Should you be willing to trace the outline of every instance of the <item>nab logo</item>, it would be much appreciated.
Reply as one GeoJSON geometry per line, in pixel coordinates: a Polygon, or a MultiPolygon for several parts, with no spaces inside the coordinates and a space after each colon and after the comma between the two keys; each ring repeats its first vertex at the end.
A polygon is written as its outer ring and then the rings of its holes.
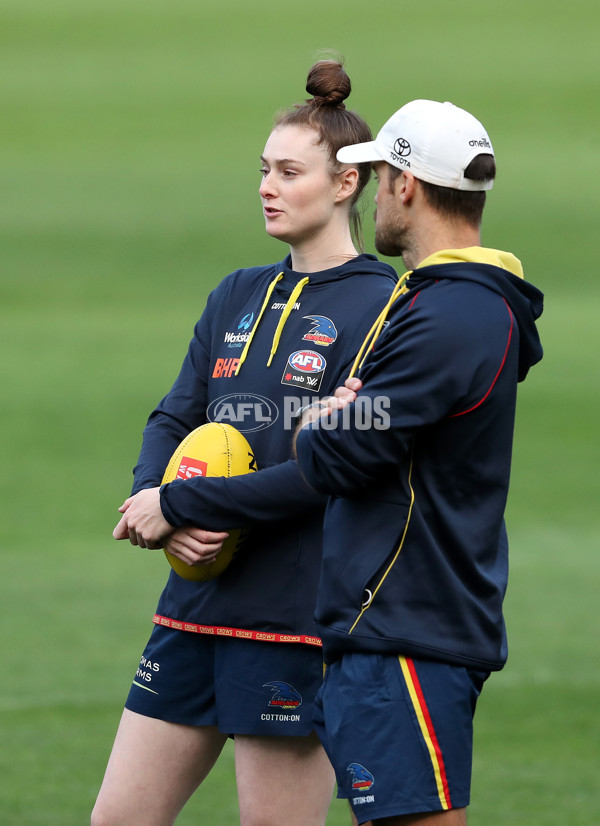
{"type": "Polygon", "coordinates": [[[360,764],[356,763],[350,763],[346,770],[352,773],[352,789],[355,791],[365,791],[371,788],[374,784],[374,776],[360,764]]]}
{"type": "Polygon", "coordinates": [[[276,707],[286,709],[294,709],[299,707],[302,703],[302,698],[299,692],[286,682],[278,681],[273,681],[263,685],[263,687],[269,687],[272,691],[272,697],[268,704],[271,707],[276,707]]]}
{"type": "Polygon", "coordinates": [[[324,370],[326,363],[325,359],[318,353],[308,350],[301,350],[291,354],[288,359],[290,366],[304,373],[318,373],[324,370]]]}

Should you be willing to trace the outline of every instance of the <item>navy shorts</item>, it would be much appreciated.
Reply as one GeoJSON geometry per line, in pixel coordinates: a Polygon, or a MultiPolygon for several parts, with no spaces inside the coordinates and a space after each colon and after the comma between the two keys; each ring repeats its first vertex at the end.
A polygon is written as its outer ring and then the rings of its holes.
{"type": "Polygon", "coordinates": [[[469,804],[472,760],[473,718],[477,699],[488,674],[446,664],[387,655],[365,654],[347,654],[327,667],[323,685],[315,703],[315,722],[318,734],[335,769],[338,786],[338,797],[348,799],[359,823],[386,817],[464,807],[469,804]]]}
{"type": "Polygon", "coordinates": [[[125,705],[127,709],[143,715],[177,723],[196,726],[216,726],[224,734],[306,736],[314,730],[313,716],[314,700],[323,678],[322,649],[295,643],[278,643],[218,637],[171,629],[156,625],[142,656],[125,705]]]}

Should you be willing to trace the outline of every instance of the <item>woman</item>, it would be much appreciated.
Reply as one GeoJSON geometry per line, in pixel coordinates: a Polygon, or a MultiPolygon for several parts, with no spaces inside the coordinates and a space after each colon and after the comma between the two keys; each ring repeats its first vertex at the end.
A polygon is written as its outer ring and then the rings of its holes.
{"type": "Polygon", "coordinates": [[[215,764],[228,736],[234,736],[237,786],[242,824],[324,824],[334,784],[333,772],[312,728],[312,702],[322,678],[321,642],[313,636],[313,609],[320,564],[324,499],[305,484],[290,451],[293,423],[289,414],[314,397],[331,393],[345,378],[358,348],[396,282],[395,272],[373,256],[359,255],[350,228],[360,229],[356,203],[370,175],[369,165],[340,165],[334,158],[340,146],[370,140],[369,126],[343,104],[351,89],[349,79],[339,62],[322,60],[310,70],[306,88],[313,98],[279,115],[262,154],[260,196],[268,234],[289,245],[290,254],[278,264],[239,270],[226,277],[209,297],[177,381],[149,418],[135,475],[133,494],[120,509],[123,515],[113,535],[145,547],[163,547],[191,565],[213,561],[229,528],[250,528],[249,538],[223,575],[207,583],[188,582],[172,572],[157,609],[156,624],[132,686],[92,818],[92,824],[169,825],[215,764]],[[257,429],[251,421],[243,428],[256,457],[258,472],[234,478],[196,478],[159,487],[164,468],[175,447],[188,432],[207,420],[222,396],[257,396],[274,403],[279,415],[269,428],[257,429]],[[184,621],[188,630],[170,628],[184,621]]]}

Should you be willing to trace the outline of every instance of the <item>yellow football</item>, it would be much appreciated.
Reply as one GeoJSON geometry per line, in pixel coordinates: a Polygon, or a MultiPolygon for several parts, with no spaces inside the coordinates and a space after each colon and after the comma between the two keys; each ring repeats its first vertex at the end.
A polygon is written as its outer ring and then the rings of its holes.
{"type": "MultiPolygon", "coordinates": [[[[210,422],[195,429],[180,443],[170,460],[162,479],[162,484],[178,479],[188,479],[199,476],[210,477],[228,477],[245,474],[257,470],[255,459],[251,447],[243,435],[231,425],[214,422],[210,422]]],[[[190,566],[165,550],[167,560],[178,575],[187,580],[198,581],[208,581],[219,575],[227,568],[240,545],[243,537],[243,531],[239,529],[228,530],[229,535],[218,554],[214,563],[190,566]]]]}

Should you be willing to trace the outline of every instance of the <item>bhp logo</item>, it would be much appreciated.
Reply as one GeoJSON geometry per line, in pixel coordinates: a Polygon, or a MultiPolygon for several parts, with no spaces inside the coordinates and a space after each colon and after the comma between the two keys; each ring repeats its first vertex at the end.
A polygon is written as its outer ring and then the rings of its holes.
{"type": "Polygon", "coordinates": [[[234,374],[239,362],[239,358],[218,358],[215,363],[212,376],[214,378],[229,378],[234,374]]]}

